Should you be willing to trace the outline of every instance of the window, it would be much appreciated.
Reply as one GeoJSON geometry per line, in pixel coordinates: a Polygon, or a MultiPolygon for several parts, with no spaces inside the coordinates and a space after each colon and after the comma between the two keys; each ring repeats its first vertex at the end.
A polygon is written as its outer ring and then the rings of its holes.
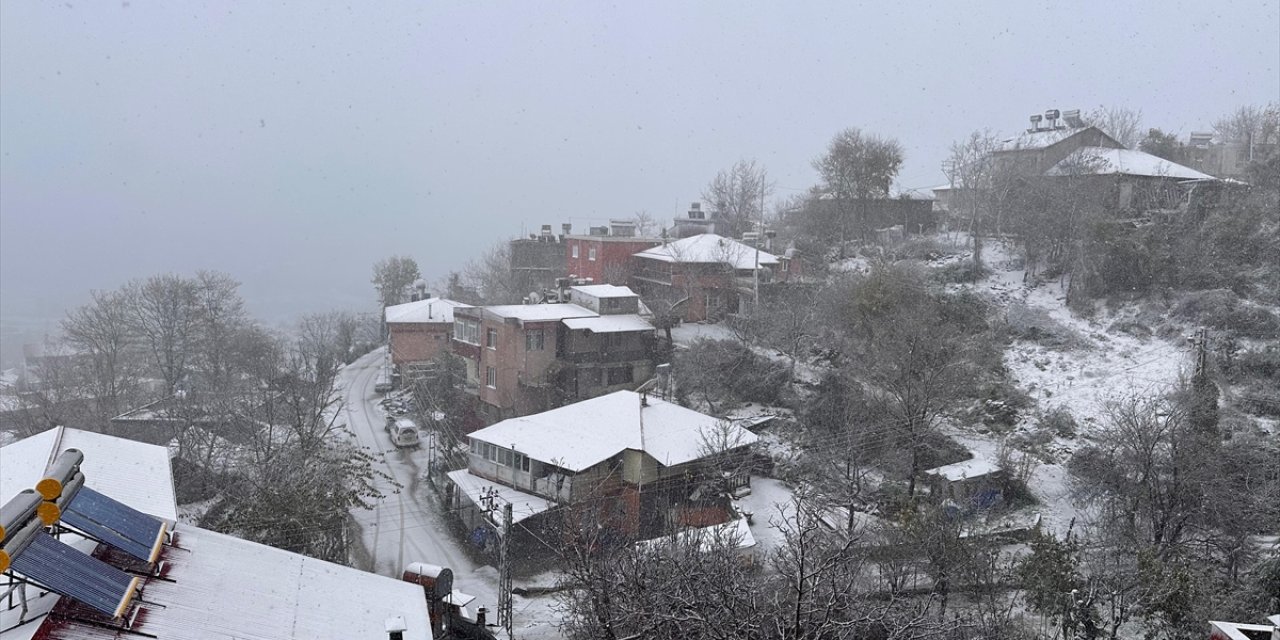
{"type": "Polygon", "coordinates": [[[497,381],[496,370],[494,367],[486,367],[486,385],[491,388],[496,388],[497,381]]]}
{"type": "Polygon", "coordinates": [[[461,319],[455,322],[454,331],[454,338],[459,341],[475,345],[479,345],[479,323],[473,320],[461,319]]]}
{"type": "Polygon", "coordinates": [[[595,261],[597,254],[597,249],[594,247],[590,247],[588,254],[588,261],[595,261]]]}
{"type": "Polygon", "coordinates": [[[497,343],[497,333],[496,329],[491,328],[486,330],[486,339],[485,343],[486,347],[492,349],[496,349],[497,343]]]}
{"type": "Polygon", "coordinates": [[[610,386],[614,385],[631,383],[633,380],[633,370],[629,367],[614,367],[606,370],[606,385],[610,386]]]}
{"type": "Polygon", "coordinates": [[[544,331],[540,329],[536,330],[530,330],[525,333],[526,351],[540,351],[544,350],[544,342],[545,338],[544,331]]]}
{"type": "Polygon", "coordinates": [[[579,245],[575,243],[575,244],[571,245],[571,256],[575,259],[579,258],[579,245]]]}
{"type": "Polygon", "coordinates": [[[626,339],[626,334],[622,332],[612,332],[604,334],[604,340],[606,348],[617,348],[625,345],[626,339]]]}
{"type": "Polygon", "coordinates": [[[519,470],[526,472],[530,472],[530,465],[529,458],[523,454],[516,452],[514,455],[513,467],[519,470]]]}

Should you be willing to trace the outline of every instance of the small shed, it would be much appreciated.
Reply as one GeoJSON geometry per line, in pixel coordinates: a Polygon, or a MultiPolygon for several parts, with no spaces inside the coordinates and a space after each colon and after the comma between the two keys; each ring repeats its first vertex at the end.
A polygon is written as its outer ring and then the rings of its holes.
{"type": "Polygon", "coordinates": [[[924,471],[931,490],[931,494],[940,499],[947,499],[981,508],[989,507],[999,503],[1003,499],[1004,473],[999,466],[989,461],[975,458],[964,461],[938,467],[924,471]]]}

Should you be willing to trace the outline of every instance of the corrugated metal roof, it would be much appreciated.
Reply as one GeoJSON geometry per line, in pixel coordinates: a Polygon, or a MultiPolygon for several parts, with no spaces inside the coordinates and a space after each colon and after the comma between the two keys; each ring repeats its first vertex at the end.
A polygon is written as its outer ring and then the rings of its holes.
{"type": "Polygon", "coordinates": [[[461,469],[446,474],[471,502],[478,507],[485,508],[480,498],[491,489],[497,491],[495,497],[499,504],[512,504],[512,522],[517,523],[536,514],[555,508],[554,502],[472,474],[466,469],[461,469]]]}
{"type": "Polygon", "coordinates": [[[22,490],[33,487],[41,479],[48,464],[62,451],[74,448],[87,453],[80,469],[85,474],[85,486],[107,495],[139,511],[170,521],[177,521],[177,511],[168,450],[163,447],[67,427],[57,427],[0,448],[0,503],[6,502],[22,490]]]}
{"type": "Polygon", "coordinates": [[[386,640],[385,619],[402,615],[408,628],[406,639],[429,640],[431,635],[425,598],[421,586],[300,555],[203,529],[183,527],[178,534],[180,549],[169,547],[161,558],[171,566],[166,580],[152,579],[144,586],[140,600],[160,606],[149,607],[134,630],[164,638],[181,638],[190,640],[307,638],[318,640],[386,640]]]}

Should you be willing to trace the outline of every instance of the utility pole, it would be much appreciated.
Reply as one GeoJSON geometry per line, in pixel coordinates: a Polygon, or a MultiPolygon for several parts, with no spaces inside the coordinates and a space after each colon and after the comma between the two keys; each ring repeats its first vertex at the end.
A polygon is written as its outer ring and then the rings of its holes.
{"type": "Polygon", "coordinates": [[[760,188],[761,210],[759,224],[755,240],[755,257],[753,287],[754,300],[753,301],[753,315],[758,312],[759,302],[760,236],[764,234],[765,196],[766,191],[765,178],[762,171],[760,188]]]}
{"type": "Polygon", "coordinates": [[[499,623],[506,631],[508,638],[512,638],[512,592],[510,559],[509,552],[512,523],[512,505],[508,502],[503,509],[503,520],[500,544],[500,570],[498,604],[498,611],[499,623]]]}
{"type": "Polygon", "coordinates": [[[1195,371],[1196,379],[1205,375],[1207,363],[1207,329],[1201,326],[1192,342],[1197,348],[1195,371]]]}

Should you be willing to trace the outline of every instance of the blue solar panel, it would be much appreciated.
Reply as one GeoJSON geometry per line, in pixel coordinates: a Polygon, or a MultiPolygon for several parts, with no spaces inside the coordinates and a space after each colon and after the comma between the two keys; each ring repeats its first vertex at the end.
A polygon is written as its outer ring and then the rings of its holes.
{"type": "Polygon", "coordinates": [[[147,562],[154,561],[153,556],[160,543],[165,524],[160,520],[132,508],[87,487],[83,487],[67,506],[62,518],[65,523],[130,555],[147,562]]]}
{"type": "Polygon", "coordinates": [[[137,585],[138,579],[79,551],[53,538],[42,530],[34,536],[31,543],[12,561],[12,568],[32,580],[62,595],[72,598],[109,616],[116,617],[124,613],[137,585]]]}

